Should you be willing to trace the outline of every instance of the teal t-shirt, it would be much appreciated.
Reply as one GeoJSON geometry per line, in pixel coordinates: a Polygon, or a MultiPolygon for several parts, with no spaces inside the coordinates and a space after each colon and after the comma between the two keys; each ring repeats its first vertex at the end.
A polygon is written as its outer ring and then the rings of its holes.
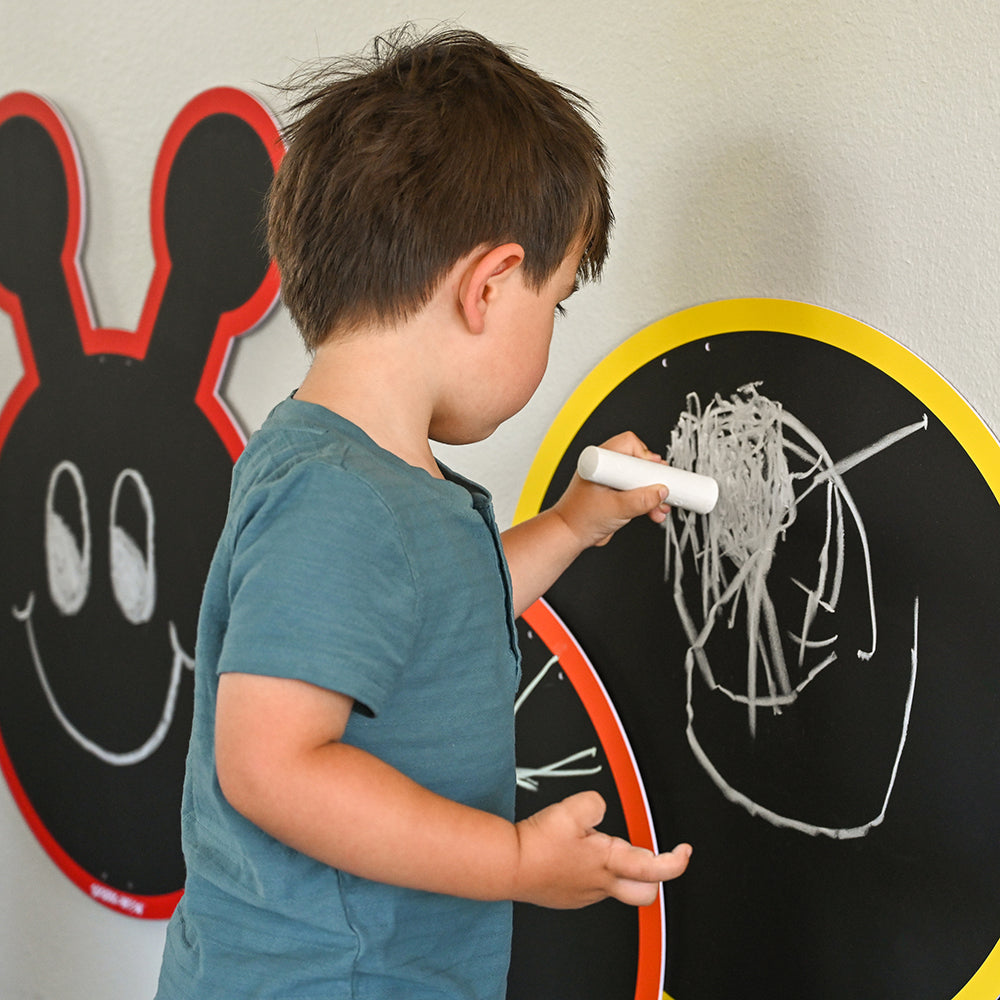
{"type": "Polygon", "coordinates": [[[204,592],[196,652],[195,710],[183,797],[182,834],[188,871],[185,893],[169,925],[157,1000],[265,999],[284,1000],[501,1000],[510,952],[511,904],[478,902],[377,884],[330,868],[278,842],[234,811],[221,794],[214,765],[213,724],[219,673],[237,671],[300,679],[348,695],[356,704],[343,739],[373,753],[434,792],[513,820],[515,781],[513,706],[519,665],[509,579],[488,493],[448,471],[440,481],[378,447],[359,428],[324,408],[292,399],[278,405],[235,465],[229,512],[204,592]]]}

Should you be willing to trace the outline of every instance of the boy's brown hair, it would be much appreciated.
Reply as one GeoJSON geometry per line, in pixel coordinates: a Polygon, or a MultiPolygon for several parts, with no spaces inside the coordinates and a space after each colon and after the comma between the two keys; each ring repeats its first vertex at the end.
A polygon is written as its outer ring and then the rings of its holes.
{"type": "Polygon", "coordinates": [[[282,296],[311,350],[332,334],[405,320],[425,306],[452,265],[478,247],[517,242],[525,249],[524,276],[529,286],[540,290],[578,240],[585,247],[578,276],[585,280],[598,278],[607,254],[612,220],[603,143],[591,124],[588,104],[578,95],[524,67],[504,49],[472,31],[444,30],[419,39],[403,28],[390,37],[376,39],[371,54],[337,63],[308,78],[306,95],[292,107],[300,116],[287,131],[289,147],[269,195],[268,241],[282,276],[282,296]]]}

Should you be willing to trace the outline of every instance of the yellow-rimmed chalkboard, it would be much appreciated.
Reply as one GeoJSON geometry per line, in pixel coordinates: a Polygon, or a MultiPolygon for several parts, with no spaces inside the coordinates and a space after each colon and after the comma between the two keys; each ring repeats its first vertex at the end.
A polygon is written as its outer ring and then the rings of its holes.
{"type": "Polygon", "coordinates": [[[999,665],[1000,446],[970,407],[942,377],[892,339],[859,322],[818,307],[780,300],[739,299],[689,309],[642,330],[602,362],[571,397],[542,443],[522,495],[516,519],[528,517],[562,492],[580,449],[630,427],[658,451],[711,453],[724,488],[716,523],[673,512],[671,533],[644,522],[632,526],[602,552],[584,554],[547,597],[588,655],[615,704],[637,759],[660,844],[690,839],[696,850],[690,872],[667,888],[665,990],[673,998],[903,996],[910,1000],[993,1000],[1000,991],[1000,677],[999,665]]]}

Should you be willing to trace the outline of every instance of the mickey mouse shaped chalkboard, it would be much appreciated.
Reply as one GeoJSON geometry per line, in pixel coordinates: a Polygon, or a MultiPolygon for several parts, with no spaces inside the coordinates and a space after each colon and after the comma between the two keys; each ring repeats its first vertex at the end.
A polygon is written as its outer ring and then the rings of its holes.
{"type": "Polygon", "coordinates": [[[279,279],[262,245],[262,200],[283,152],[276,126],[262,105],[245,93],[223,87],[200,94],[176,118],[162,146],[153,181],[151,222],[155,268],[137,331],[99,329],[92,319],[79,260],[85,202],[80,167],[69,131],[51,104],[23,92],[0,99],[0,306],[13,321],[25,372],[0,415],[0,760],[18,805],[38,839],[66,874],[98,901],[129,914],[153,917],[169,914],[184,884],[178,812],[190,723],[195,629],[201,586],[225,513],[231,469],[244,440],[216,393],[233,337],[257,324],[276,300],[279,279]]]}

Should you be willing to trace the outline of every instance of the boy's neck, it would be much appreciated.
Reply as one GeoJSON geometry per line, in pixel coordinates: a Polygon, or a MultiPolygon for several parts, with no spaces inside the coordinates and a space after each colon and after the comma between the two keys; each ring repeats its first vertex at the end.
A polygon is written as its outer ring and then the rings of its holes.
{"type": "Polygon", "coordinates": [[[409,464],[423,469],[436,478],[441,478],[441,473],[431,450],[429,430],[433,408],[433,388],[425,377],[423,360],[415,348],[419,340],[402,330],[354,334],[329,341],[317,349],[312,365],[294,396],[300,400],[322,405],[358,426],[377,444],[409,464]]]}

